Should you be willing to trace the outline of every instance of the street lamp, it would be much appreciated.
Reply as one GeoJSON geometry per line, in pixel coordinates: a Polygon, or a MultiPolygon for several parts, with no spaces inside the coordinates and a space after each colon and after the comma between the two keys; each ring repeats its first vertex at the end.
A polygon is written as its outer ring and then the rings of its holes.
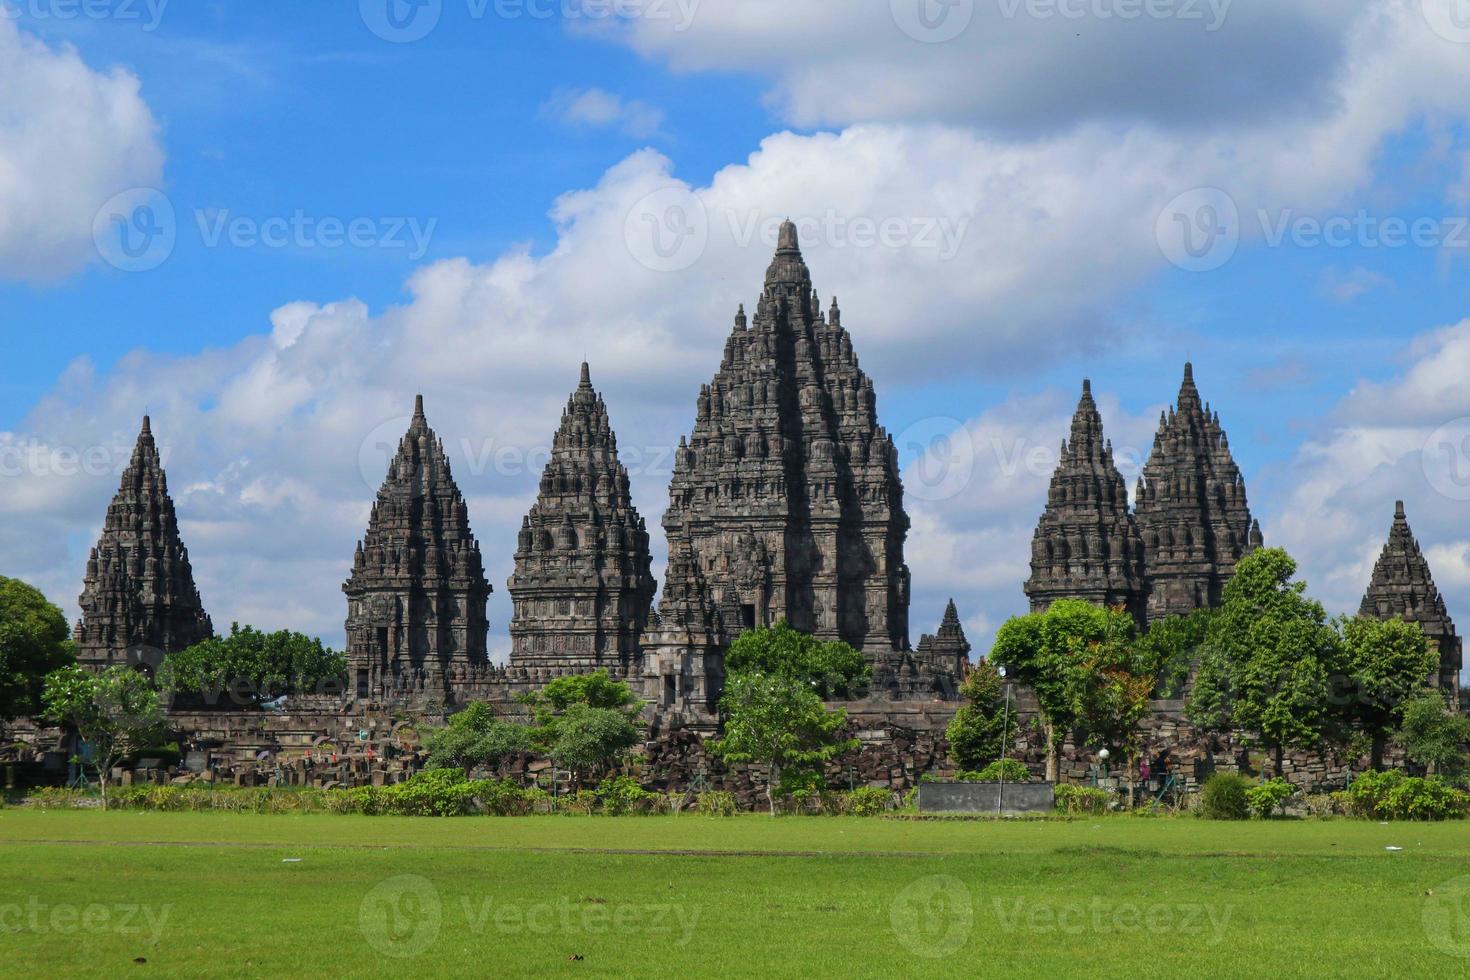
{"type": "Polygon", "coordinates": [[[1109,776],[1107,763],[1110,757],[1110,751],[1105,747],[1098,751],[1098,756],[1103,768],[1103,779],[1106,780],[1109,776]]]}
{"type": "MultiPolygon", "coordinates": [[[[1002,739],[1000,760],[1003,762],[1007,757],[1011,684],[1007,681],[1004,688],[1004,701],[1002,739]]],[[[1001,764],[998,789],[996,814],[999,818],[1003,812],[1003,797],[1005,782],[1005,767],[1001,764]]],[[[1000,677],[1006,678],[1007,670],[1005,666],[999,666],[997,670],[1000,677]]]]}

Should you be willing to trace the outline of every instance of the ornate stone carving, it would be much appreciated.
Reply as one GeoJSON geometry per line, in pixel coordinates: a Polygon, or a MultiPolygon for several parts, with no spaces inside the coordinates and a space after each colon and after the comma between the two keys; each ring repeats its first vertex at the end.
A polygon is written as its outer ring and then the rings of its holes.
{"type": "Polygon", "coordinates": [[[74,634],[78,659],[84,665],[96,669],[119,663],[155,668],[163,655],[183,649],[214,634],[194,581],[188,554],[183,542],[149,419],[145,415],[130,463],[122,476],[120,488],[108,508],[101,536],[87,563],[84,588],[79,600],[82,615],[74,634]]]}

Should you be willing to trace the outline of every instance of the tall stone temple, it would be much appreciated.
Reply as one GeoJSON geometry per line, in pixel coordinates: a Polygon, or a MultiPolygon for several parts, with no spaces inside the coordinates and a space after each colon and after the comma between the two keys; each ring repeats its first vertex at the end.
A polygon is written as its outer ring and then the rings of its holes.
{"type": "Polygon", "coordinates": [[[1111,441],[1104,439],[1102,420],[1092,395],[1090,381],[1084,380],[1081,397],[1072,421],[1070,438],[1062,443],[1059,462],[1051,480],[1046,507],[1032,539],[1031,576],[1024,587],[1032,612],[1042,612],[1058,599],[1073,598],[1127,610],[1143,625],[1148,599],[1143,540],[1129,505],[1126,483],[1115,465],[1111,441]]]}
{"type": "Polygon", "coordinates": [[[510,626],[512,667],[542,668],[565,672],[608,668],[614,676],[641,677],[640,637],[647,622],[656,585],[650,570],[649,536],[644,521],[632,503],[628,473],[620,461],[605,402],[591,384],[588,364],[582,363],[580,381],[563,412],[540,483],[538,498],[522,523],[508,587],[514,610],[510,626]]]}
{"type": "Polygon", "coordinates": [[[877,419],[873,383],[860,369],[836,302],[823,314],[800,250],[795,225],[788,221],[780,227],[778,245],[751,321],[740,308],[717,375],[699,393],[694,431],[676,450],[669,506],[662,518],[671,557],[659,614],[648,635],[649,667],[660,699],[684,695],[699,684],[693,660],[748,628],[786,619],[793,627],[825,639],[842,639],[875,658],[908,647],[909,572],[902,554],[908,528],[894,446],[877,419]]]}
{"type": "Polygon", "coordinates": [[[1370,582],[1361,604],[1359,615],[1381,619],[1399,618],[1420,624],[1439,656],[1439,668],[1428,680],[1434,686],[1458,695],[1463,659],[1462,643],[1448,614],[1442,597],[1434,583],[1428,563],[1408,524],[1403,501],[1398,501],[1387,541],[1375,564],[1370,582]]]}
{"type": "Polygon", "coordinates": [[[1139,480],[1135,504],[1136,519],[1143,541],[1148,584],[1147,619],[1151,621],[1218,605],[1238,559],[1263,544],[1259,526],[1250,515],[1243,478],[1231,454],[1218,414],[1201,402],[1190,364],[1186,364],[1176,406],[1162,415],[1151,454],[1139,480]]]}
{"type": "Polygon", "coordinates": [[[74,632],[78,661],[95,670],[115,664],[126,664],[152,672],[167,653],[177,652],[214,634],[195,584],[187,550],[182,541],[175,512],[149,419],[146,415],[118,492],[109,505],[99,541],[90,554],[79,604],[82,614],[74,632]]]}
{"type": "Polygon", "coordinates": [[[409,428],[403,437],[373,507],[365,535],[357,547],[350,576],[343,588],[348,600],[346,654],[350,670],[349,686],[362,698],[448,697],[456,684],[486,664],[486,605],[491,588],[485,577],[479,546],[470,529],[465,501],[455,483],[442,444],[427,423],[420,395],[409,428]]]}

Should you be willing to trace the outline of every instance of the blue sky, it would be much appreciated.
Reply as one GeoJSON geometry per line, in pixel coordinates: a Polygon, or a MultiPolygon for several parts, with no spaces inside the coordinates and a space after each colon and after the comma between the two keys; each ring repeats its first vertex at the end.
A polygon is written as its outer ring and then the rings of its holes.
{"type": "MultiPolygon", "coordinates": [[[[650,460],[690,428],[697,387],[713,373],[735,304],[754,300],[770,247],[760,230],[793,213],[821,295],[836,294],[907,465],[940,433],[965,439],[964,474],[935,489],[909,474],[915,634],[931,628],[952,593],[978,645],[1021,604],[1020,583],[1049,471],[1045,461],[1009,466],[1017,447],[1049,450],[1062,438],[1081,377],[1092,376],[1114,444],[1143,453],[1187,357],[1226,427],[1269,543],[1289,546],[1332,609],[1352,608],[1401,496],[1455,614],[1470,618],[1470,507],[1422,455],[1469,417],[1470,312],[1470,148],[1461,93],[1470,73],[1470,38],[1438,3],[1216,0],[1217,21],[1193,21],[1182,2],[1167,17],[1127,19],[1105,0],[1073,18],[1027,1],[959,0],[952,38],[915,29],[920,0],[862,0],[848,5],[629,0],[631,17],[599,18],[577,3],[427,3],[439,19],[423,38],[399,44],[374,34],[390,1],[170,4],[102,3],[90,18],[62,0],[0,0],[0,107],[0,201],[0,319],[12,368],[0,383],[0,447],[35,446],[43,456],[0,479],[4,572],[35,580],[73,614],[85,555],[118,478],[113,467],[73,475],[44,454],[127,444],[144,409],[152,410],[205,599],[214,617],[309,629],[340,642],[340,588],[377,479],[359,450],[421,391],[457,466],[493,584],[492,648],[503,648],[512,535],[534,492],[534,464],[486,463],[501,448],[535,458],[586,355],[626,448],[650,460]],[[156,269],[119,270],[90,233],[105,200],[138,187],[157,190],[176,214],[176,243],[156,269]],[[653,269],[629,237],[642,203],[661,193],[692,195],[708,218],[708,243],[679,269],[653,269]],[[1239,219],[1204,271],[1180,268],[1176,220],[1194,221],[1221,192],[1239,219]],[[295,217],[314,229],[277,248],[249,236],[209,241],[227,215],[252,232],[295,217]],[[323,248],[322,221],[371,227],[365,247],[323,248]],[[911,237],[896,244],[855,244],[858,224],[896,219],[911,237]],[[1382,221],[1430,222],[1422,243],[1385,247],[1382,221]],[[953,250],[930,248],[912,233],[935,221],[956,232],[953,250]],[[1311,223],[1338,220],[1349,229],[1340,243],[1319,242],[1311,223]]],[[[666,475],[634,466],[635,501],[653,523],[663,507],[666,475]]]]}

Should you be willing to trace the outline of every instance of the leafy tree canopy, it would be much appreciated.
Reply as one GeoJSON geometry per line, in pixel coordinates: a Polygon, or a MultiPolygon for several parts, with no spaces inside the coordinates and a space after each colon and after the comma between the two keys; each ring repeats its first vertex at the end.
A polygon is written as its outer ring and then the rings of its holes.
{"type": "Polygon", "coordinates": [[[845,642],[835,640],[825,641],[794,629],[784,619],[772,627],[761,627],[744,631],[733,641],[725,658],[727,674],[754,673],[783,677],[806,684],[823,700],[835,700],[856,697],[870,677],[870,670],[861,653],[845,642]]]}
{"type": "Polygon", "coordinates": [[[1398,735],[1409,759],[1425,767],[1430,772],[1454,776],[1464,771],[1470,761],[1467,749],[1470,744],[1470,718],[1453,710],[1438,691],[1425,691],[1405,704],[1402,711],[1402,723],[1398,735]]]}
{"type": "Polygon", "coordinates": [[[845,710],[828,711],[809,683],[789,677],[743,672],[729,676],[720,704],[725,714],[723,737],[710,743],[711,751],[727,762],[760,764],[766,767],[765,790],[772,815],[776,814],[773,787],[779,785],[786,770],[820,768],[823,763],[858,747],[858,740],[841,737],[847,718],[845,710]]]}
{"type": "Polygon", "coordinates": [[[1003,680],[996,665],[988,660],[981,660],[971,671],[959,690],[967,703],[960,707],[946,729],[946,736],[952,757],[960,770],[979,770],[1000,758],[1006,743],[1007,729],[1014,730],[1016,722],[1013,711],[1007,711],[1003,699],[1003,680]]]}
{"type": "Polygon", "coordinates": [[[290,694],[304,694],[345,685],[347,666],[342,653],[325,647],[320,640],[291,631],[263,632],[235,623],[228,636],[211,638],[166,656],[159,674],[160,686],[165,690],[202,694],[207,702],[255,705],[290,694]]]}
{"type": "Polygon", "coordinates": [[[108,777],[112,769],[131,753],[159,742],[167,729],[162,696],[149,679],[137,671],[125,666],[113,666],[95,674],[74,664],[53,672],[46,678],[42,697],[44,715],[62,725],[74,729],[91,747],[93,767],[99,778],[104,808],[108,802],[108,777]]]}
{"type": "Polygon", "coordinates": [[[447,726],[431,733],[425,740],[428,768],[455,768],[469,771],[478,767],[494,769],[504,760],[518,753],[528,751],[532,743],[531,733],[527,728],[496,716],[490,706],[482,702],[472,702],[463,710],[451,716],[447,726]]]}
{"type": "Polygon", "coordinates": [[[61,610],[49,602],[39,590],[19,580],[0,576],[0,721],[37,714],[41,709],[41,694],[46,675],[74,661],[67,624],[61,610]]]}

